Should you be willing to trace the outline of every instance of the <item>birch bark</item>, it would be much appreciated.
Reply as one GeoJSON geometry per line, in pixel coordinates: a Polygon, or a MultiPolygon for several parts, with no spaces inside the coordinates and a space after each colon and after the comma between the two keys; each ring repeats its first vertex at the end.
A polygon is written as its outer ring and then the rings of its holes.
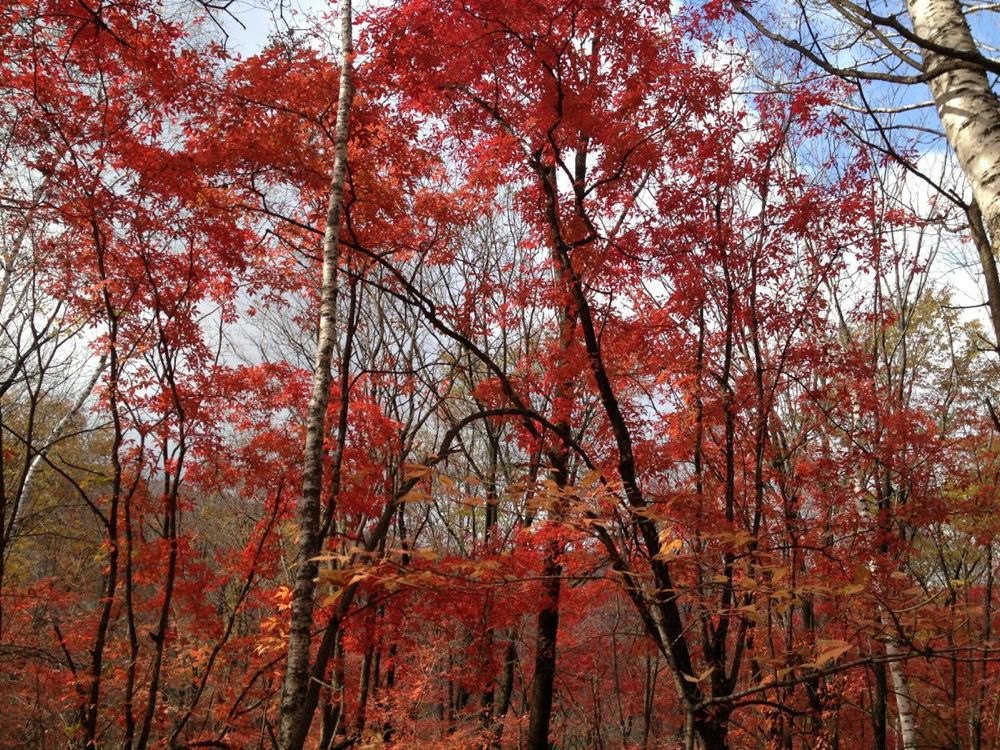
{"type": "Polygon", "coordinates": [[[888,668],[892,682],[900,728],[900,736],[904,750],[916,750],[917,746],[915,714],[908,681],[903,670],[902,661],[898,658],[902,653],[896,642],[890,638],[885,645],[885,649],[888,659],[888,668]]]}
{"type": "MultiPolygon", "coordinates": [[[[989,250],[980,246],[980,258],[988,288],[991,316],[1000,347],[1000,304],[996,292],[996,257],[1000,250],[1000,102],[991,87],[985,69],[970,64],[933,77],[928,83],[948,142],[955,154],[972,191],[974,209],[981,217],[988,234],[989,250]]],[[[953,58],[928,48],[937,46],[973,55],[981,54],[958,0],[907,0],[907,6],[916,35],[930,44],[922,49],[924,71],[930,73],[952,62],[953,58]]],[[[886,654],[890,657],[888,668],[892,680],[903,748],[909,750],[917,747],[915,714],[907,680],[900,661],[893,658],[901,652],[892,639],[886,643],[886,654]]]]}
{"type": "MultiPolygon", "coordinates": [[[[990,248],[980,247],[980,258],[988,288],[988,299],[998,347],[1000,343],[1000,304],[996,292],[996,258],[1000,250],[1000,102],[991,87],[985,69],[971,65],[935,76],[928,82],[946,136],[973,191],[973,208],[980,214],[988,234],[990,248]]],[[[974,55],[980,53],[958,0],[907,0],[907,7],[917,36],[935,45],[974,55]]],[[[917,748],[914,711],[907,681],[900,660],[890,659],[888,666],[894,689],[902,741],[905,750],[917,748]]],[[[923,52],[924,71],[931,72],[950,61],[949,57],[924,47],[923,52]]],[[[899,654],[898,646],[891,639],[886,645],[886,656],[893,657],[899,654]]]]}
{"type": "Polygon", "coordinates": [[[346,176],[350,112],[353,98],[352,62],[353,50],[351,0],[339,0],[341,54],[338,105],[334,133],[335,153],[323,239],[319,321],[311,394],[308,408],[304,454],[302,492],[298,510],[299,534],[285,676],[279,709],[278,743],[283,750],[301,747],[297,726],[301,722],[309,678],[311,635],[315,602],[316,557],[322,548],[321,509],[324,444],[331,383],[331,363],[336,337],[337,269],[340,252],[339,236],[346,176]]]}
{"type": "MultiPolygon", "coordinates": [[[[949,144],[954,150],[980,209],[989,234],[994,255],[1000,250],[1000,102],[991,87],[984,69],[971,64],[936,76],[930,80],[929,85],[949,144]]],[[[908,0],[907,5],[916,35],[929,42],[960,52],[978,55],[979,50],[958,0],[908,0]]],[[[923,53],[924,71],[931,72],[953,60],[949,57],[924,48],[923,53]]]]}

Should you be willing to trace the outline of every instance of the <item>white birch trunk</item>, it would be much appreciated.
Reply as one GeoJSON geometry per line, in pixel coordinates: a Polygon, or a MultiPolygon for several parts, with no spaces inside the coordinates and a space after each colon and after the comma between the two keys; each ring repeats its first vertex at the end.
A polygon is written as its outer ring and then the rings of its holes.
{"type": "Polygon", "coordinates": [[[904,750],[917,750],[916,726],[914,708],[906,676],[903,670],[902,661],[898,658],[901,652],[895,641],[890,638],[885,645],[886,654],[889,658],[887,666],[891,677],[896,704],[901,738],[904,750]]]}
{"type": "MultiPolygon", "coordinates": [[[[993,257],[982,258],[985,273],[989,280],[989,264],[994,263],[1000,248],[1000,103],[991,88],[984,69],[969,65],[934,77],[929,84],[945,134],[970,185],[974,201],[978,206],[988,233],[993,257]]],[[[979,51],[963,12],[959,0],[906,0],[915,33],[920,37],[941,47],[978,55],[979,51]]],[[[898,658],[900,651],[896,642],[890,638],[885,647],[892,681],[904,750],[914,750],[917,746],[914,706],[902,664],[898,658]]],[[[924,70],[929,73],[954,60],[947,56],[924,49],[923,54],[924,70]]],[[[991,296],[991,308],[996,315],[995,302],[991,296]]]]}
{"type": "Polygon", "coordinates": [[[323,242],[319,321],[311,395],[308,408],[303,468],[303,483],[298,515],[299,535],[286,667],[279,711],[278,742],[281,750],[295,750],[303,744],[298,738],[306,735],[299,724],[312,721],[302,711],[309,682],[311,633],[313,626],[317,565],[314,558],[320,553],[323,541],[320,537],[321,497],[326,418],[331,382],[331,362],[336,338],[337,272],[340,250],[339,236],[346,176],[350,110],[353,98],[352,65],[353,46],[351,0],[339,0],[341,53],[338,104],[334,134],[335,152],[323,242]]]}
{"type": "MultiPolygon", "coordinates": [[[[984,70],[971,65],[936,76],[929,83],[945,134],[971,187],[973,197],[978,204],[988,231],[994,255],[1000,252],[1000,103],[991,88],[984,70]]],[[[958,0],[906,0],[916,35],[940,46],[967,53],[980,54],[958,0]]],[[[953,59],[924,49],[923,58],[925,71],[932,72],[945,64],[954,64],[953,59]]]]}

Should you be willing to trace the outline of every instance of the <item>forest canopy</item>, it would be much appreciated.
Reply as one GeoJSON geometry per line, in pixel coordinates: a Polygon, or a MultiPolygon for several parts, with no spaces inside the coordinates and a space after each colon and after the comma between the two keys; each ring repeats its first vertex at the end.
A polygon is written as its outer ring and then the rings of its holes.
{"type": "Polygon", "coordinates": [[[0,7],[0,747],[43,748],[682,748],[686,749],[988,748],[1000,741],[997,560],[1000,508],[1000,112],[995,4],[956,0],[759,2],[740,0],[410,0],[253,8],[228,0],[10,0],[0,7]]]}

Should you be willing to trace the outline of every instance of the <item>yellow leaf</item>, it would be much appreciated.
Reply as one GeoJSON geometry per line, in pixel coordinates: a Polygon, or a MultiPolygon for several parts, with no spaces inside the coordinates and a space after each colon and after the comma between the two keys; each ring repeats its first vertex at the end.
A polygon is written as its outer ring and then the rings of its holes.
{"type": "Polygon", "coordinates": [[[711,676],[713,669],[714,668],[710,667],[696,677],[691,675],[686,674],[682,674],[683,678],[688,681],[694,683],[700,683],[707,679],[711,676]]]}
{"type": "Polygon", "coordinates": [[[817,657],[815,663],[818,666],[822,666],[836,659],[844,654],[852,648],[852,644],[838,640],[818,640],[818,646],[823,650],[817,657]]]}
{"type": "Polygon", "coordinates": [[[418,486],[402,496],[399,501],[402,503],[411,503],[428,502],[434,499],[425,490],[418,486]]]}
{"type": "Polygon", "coordinates": [[[661,546],[660,555],[665,556],[678,554],[682,550],[683,546],[682,540],[674,538],[661,546]]]}
{"type": "Polygon", "coordinates": [[[318,572],[316,581],[328,583],[332,586],[342,586],[348,581],[352,574],[350,570],[330,568],[321,568],[318,572]]]}
{"type": "Polygon", "coordinates": [[[420,479],[427,477],[432,472],[432,467],[419,463],[406,463],[403,468],[403,475],[405,480],[420,479]]]}

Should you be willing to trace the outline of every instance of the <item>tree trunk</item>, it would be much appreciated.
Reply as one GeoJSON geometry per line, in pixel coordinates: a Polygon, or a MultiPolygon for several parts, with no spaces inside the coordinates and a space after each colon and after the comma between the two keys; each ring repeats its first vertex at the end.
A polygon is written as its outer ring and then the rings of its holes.
{"type": "MultiPolygon", "coordinates": [[[[1000,251],[1000,102],[992,90],[984,69],[971,64],[933,77],[929,84],[948,142],[954,151],[971,188],[974,200],[982,213],[994,256],[1000,251]]],[[[915,33],[928,42],[963,53],[980,54],[958,0],[906,0],[915,33]]],[[[924,70],[930,74],[943,65],[954,65],[954,58],[923,49],[924,70]]]]}
{"type": "Polygon", "coordinates": [[[900,729],[900,733],[904,750],[916,750],[917,746],[914,706],[910,693],[908,682],[902,668],[902,662],[897,658],[901,652],[896,643],[891,638],[885,645],[886,654],[889,658],[888,669],[892,683],[894,692],[900,729]]]}
{"type": "Polygon", "coordinates": [[[985,226],[983,216],[977,202],[973,200],[967,211],[970,231],[979,256],[987,292],[987,303],[993,328],[994,339],[993,343],[1000,354],[1000,274],[997,267],[996,250],[991,244],[990,238],[985,226]]]}
{"type": "Polygon", "coordinates": [[[550,549],[546,556],[543,572],[545,579],[543,585],[544,604],[538,616],[535,667],[531,688],[530,716],[527,743],[528,750],[546,750],[549,746],[548,736],[553,698],[556,663],[556,648],[559,618],[559,602],[561,586],[561,567],[557,561],[559,549],[550,549]]]}
{"type": "Polygon", "coordinates": [[[874,679],[874,691],[872,712],[873,744],[874,750],[887,750],[887,731],[886,670],[884,664],[876,662],[872,664],[874,679]]]}
{"type": "Polygon", "coordinates": [[[332,354],[335,342],[335,316],[337,296],[337,267],[339,259],[339,235],[346,175],[350,109],[353,97],[352,72],[352,31],[351,0],[340,0],[341,61],[338,105],[335,128],[335,154],[323,243],[322,278],[320,293],[319,327],[311,395],[308,410],[304,454],[302,494],[299,507],[299,536],[286,670],[279,710],[278,742],[282,750],[299,750],[302,742],[296,742],[297,726],[304,719],[301,715],[309,680],[310,649],[317,565],[314,560],[321,548],[320,518],[326,414],[330,395],[332,354]]]}
{"type": "MultiPolygon", "coordinates": [[[[558,560],[562,552],[562,544],[554,541],[548,544],[543,564],[542,606],[537,619],[535,666],[531,689],[529,726],[527,740],[527,750],[547,750],[555,677],[562,567],[558,560]]],[[[574,276],[571,268],[563,259],[564,246],[556,210],[557,180],[554,166],[548,165],[536,171],[547,197],[546,217],[551,235],[551,253],[556,281],[561,291],[566,292],[566,299],[559,311],[560,366],[565,366],[570,349],[575,338],[579,309],[573,294],[574,276]]],[[[554,420],[560,442],[551,456],[551,476],[557,492],[561,493],[571,482],[568,448],[575,395],[572,375],[567,375],[556,386],[552,397],[554,420]]],[[[582,185],[586,176],[586,139],[581,139],[582,146],[575,156],[575,179],[582,185]]],[[[550,516],[558,520],[564,511],[564,499],[560,496],[554,499],[550,516]]]]}
{"type": "Polygon", "coordinates": [[[366,725],[367,707],[370,691],[374,650],[374,646],[370,644],[365,648],[359,681],[359,691],[357,712],[353,736],[359,739],[363,737],[366,725]]]}
{"type": "Polygon", "coordinates": [[[728,735],[729,716],[727,712],[718,710],[714,712],[710,711],[698,712],[694,719],[694,729],[700,739],[705,750],[729,750],[728,735]]]}
{"type": "Polygon", "coordinates": [[[346,724],[344,700],[344,652],[342,632],[339,628],[336,634],[336,643],[334,649],[333,666],[330,677],[329,687],[323,687],[324,701],[321,728],[320,748],[328,748],[333,745],[337,736],[344,733],[346,724]]]}
{"type": "Polygon", "coordinates": [[[515,632],[511,630],[504,652],[504,661],[499,686],[492,712],[492,726],[490,732],[490,748],[501,748],[504,722],[510,707],[514,684],[515,669],[517,660],[517,649],[515,632]]]}

